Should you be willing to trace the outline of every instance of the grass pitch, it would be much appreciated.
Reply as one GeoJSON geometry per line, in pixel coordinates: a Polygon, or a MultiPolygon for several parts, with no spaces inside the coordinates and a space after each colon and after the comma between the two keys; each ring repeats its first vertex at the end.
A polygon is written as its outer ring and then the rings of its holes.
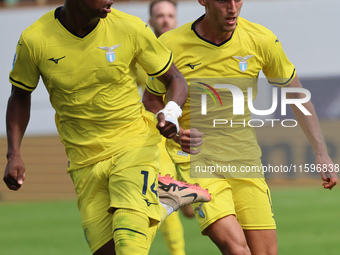
{"type": "MultiPolygon", "coordinates": [[[[0,254],[23,255],[58,255],[63,254],[82,255],[91,254],[84,238],[80,222],[80,216],[75,201],[65,201],[63,202],[26,203],[0,203],[0,254]]],[[[340,255],[340,205],[339,201],[340,190],[337,186],[332,192],[321,188],[307,188],[294,189],[288,188],[272,189],[272,196],[275,216],[278,228],[279,254],[286,255],[340,255]]],[[[220,254],[219,250],[214,246],[208,237],[200,235],[196,220],[182,217],[185,233],[187,255],[207,255],[220,254]]],[[[165,246],[162,235],[158,233],[150,251],[150,255],[165,255],[170,254],[165,246]]]]}

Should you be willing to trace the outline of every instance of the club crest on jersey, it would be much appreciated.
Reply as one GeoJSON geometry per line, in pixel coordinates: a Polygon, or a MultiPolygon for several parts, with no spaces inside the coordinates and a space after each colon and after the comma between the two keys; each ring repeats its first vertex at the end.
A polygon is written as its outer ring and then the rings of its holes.
{"type": "Polygon", "coordinates": [[[107,46],[99,47],[98,48],[106,51],[106,58],[109,63],[111,63],[115,61],[115,54],[114,50],[120,46],[122,45],[120,44],[118,45],[114,45],[110,47],[107,46]]]}
{"type": "Polygon", "coordinates": [[[202,208],[203,204],[204,203],[200,203],[200,205],[194,209],[194,212],[197,213],[198,213],[198,214],[201,218],[205,218],[205,215],[202,208]]]}
{"type": "Polygon", "coordinates": [[[246,61],[255,55],[246,55],[245,57],[239,56],[234,56],[232,57],[238,60],[239,60],[239,67],[242,72],[245,72],[246,71],[248,67],[248,62],[246,61]]]}

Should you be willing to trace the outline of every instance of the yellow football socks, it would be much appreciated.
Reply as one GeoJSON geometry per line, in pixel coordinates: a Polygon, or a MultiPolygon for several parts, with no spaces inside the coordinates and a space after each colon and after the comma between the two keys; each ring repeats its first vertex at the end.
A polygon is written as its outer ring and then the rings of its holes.
{"type": "Polygon", "coordinates": [[[129,209],[117,209],[113,215],[113,238],[114,236],[116,255],[148,255],[148,247],[147,238],[149,230],[149,219],[147,215],[143,213],[129,209]]]}
{"type": "Polygon", "coordinates": [[[184,233],[182,224],[178,212],[173,212],[168,218],[163,221],[160,227],[160,229],[162,233],[171,255],[185,255],[185,250],[184,233]]]}

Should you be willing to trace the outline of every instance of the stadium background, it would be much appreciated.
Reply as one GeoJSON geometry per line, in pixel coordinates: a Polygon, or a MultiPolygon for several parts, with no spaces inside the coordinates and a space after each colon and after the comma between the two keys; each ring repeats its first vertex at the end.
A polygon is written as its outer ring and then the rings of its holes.
{"type": "MultiPolygon", "coordinates": [[[[3,182],[0,183],[0,254],[7,254],[7,250],[14,254],[18,254],[28,248],[23,244],[15,245],[16,250],[12,249],[10,240],[42,231],[41,241],[46,233],[48,237],[55,230],[41,229],[53,220],[59,222],[60,232],[54,239],[64,238],[68,227],[73,226],[68,233],[75,246],[72,254],[89,254],[86,244],[82,238],[78,214],[75,203],[75,194],[69,177],[66,173],[67,159],[54,127],[54,115],[48,101],[48,96],[41,83],[33,94],[31,120],[23,142],[22,153],[27,169],[27,178],[21,190],[17,192],[9,191],[3,182]],[[13,228],[19,230],[12,233],[13,228]],[[26,235],[25,227],[29,228],[26,235]],[[39,223],[44,218],[46,222],[39,223]]],[[[337,27],[340,20],[337,11],[340,7],[340,2],[333,0],[318,1],[314,0],[292,0],[288,1],[272,0],[245,0],[241,15],[251,21],[262,24],[274,31],[282,43],[286,53],[295,66],[305,88],[311,91],[312,99],[320,119],[322,129],[332,158],[335,163],[340,164],[340,140],[339,136],[340,118],[340,67],[339,63],[340,53],[337,49],[340,38],[337,27]]],[[[277,216],[278,225],[279,246],[282,254],[323,254],[322,250],[331,254],[340,254],[340,249],[335,246],[340,243],[339,217],[337,213],[339,206],[339,186],[330,193],[321,190],[318,174],[281,173],[268,176],[268,181],[273,193],[274,210],[277,216]],[[306,247],[313,247],[318,240],[320,245],[307,253],[306,247]],[[310,235],[322,235],[325,241],[310,235]],[[297,251],[302,247],[302,252],[297,251]]],[[[63,1],[27,1],[4,3],[0,1],[0,32],[1,36],[0,89],[0,169],[4,170],[6,162],[5,115],[6,105],[10,90],[8,78],[17,41],[22,30],[47,11],[61,4],[63,1]]],[[[313,152],[299,128],[263,127],[257,129],[258,138],[263,150],[263,165],[297,165],[314,162],[313,152]]],[[[204,10],[196,1],[181,1],[178,5],[179,26],[202,15],[204,10]]],[[[204,249],[208,249],[211,254],[219,254],[206,238],[200,236],[194,221],[182,220],[191,227],[186,233],[186,238],[193,241],[196,247],[200,245],[206,248],[198,248],[196,254],[205,254],[204,249]]],[[[115,8],[140,17],[147,23],[148,17],[148,1],[137,2],[126,1],[113,4],[115,8]]],[[[260,95],[257,99],[257,107],[265,110],[270,103],[271,87],[261,81],[260,88],[260,95]]],[[[54,245],[40,241],[42,254],[62,254],[57,252],[66,242],[53,240],[58,243],[54,245]]],[[[157,237],[153,254],[167,254],[164,248],[160,251],[162,240],[157,237]]],[[[35,252],[38,248],[33,245],[35,252]]]]}

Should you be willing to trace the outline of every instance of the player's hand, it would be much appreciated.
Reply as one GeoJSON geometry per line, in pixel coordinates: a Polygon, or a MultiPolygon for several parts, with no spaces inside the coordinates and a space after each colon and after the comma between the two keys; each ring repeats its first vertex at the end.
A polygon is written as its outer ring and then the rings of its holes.
{"type": "Polygon", "coordinates": [[[177,133],[177,128],[175,124],[171,122],[165,120],[164,112],[163,114],[162,112],[157,115],[158,122],[156,126],[162,135],[167,138],[171,139],[175,137],[177,133]]]}
{"type": "Polygon", "coordinates": [[[174,139],[175,141],[181,145],[181,150],[190,154],[194,155],[198,154],[201,150],[200,148],[197,148],[203,144],[203,137],[204,133],[200,132],[195,128],[191,128],[191,129],[182,130],[182,128],[179,133],[174,139]]]}
{"type": "Polygon", "coordinates": [[[327,170],[325,171],[318,171],[320,175],[322,180],[324,181],[323,184],[322,184],[325,189],[329,189],[330,190],[337,184],[338,180],[337,172],[334,164],[328,155],[324,157],[317,157],[316,160],[316,164],[321,166],[326,165],[327,165],[327,170]]]}
{"type": "Polygon", "coordinates": [[[20,156],[19,157],[13,158],[9,159],[5,170],[4,177],[3,179],[9,189],[14,190],[19,190],[23,183],[25,178],[25,166],[20,156]]]}

